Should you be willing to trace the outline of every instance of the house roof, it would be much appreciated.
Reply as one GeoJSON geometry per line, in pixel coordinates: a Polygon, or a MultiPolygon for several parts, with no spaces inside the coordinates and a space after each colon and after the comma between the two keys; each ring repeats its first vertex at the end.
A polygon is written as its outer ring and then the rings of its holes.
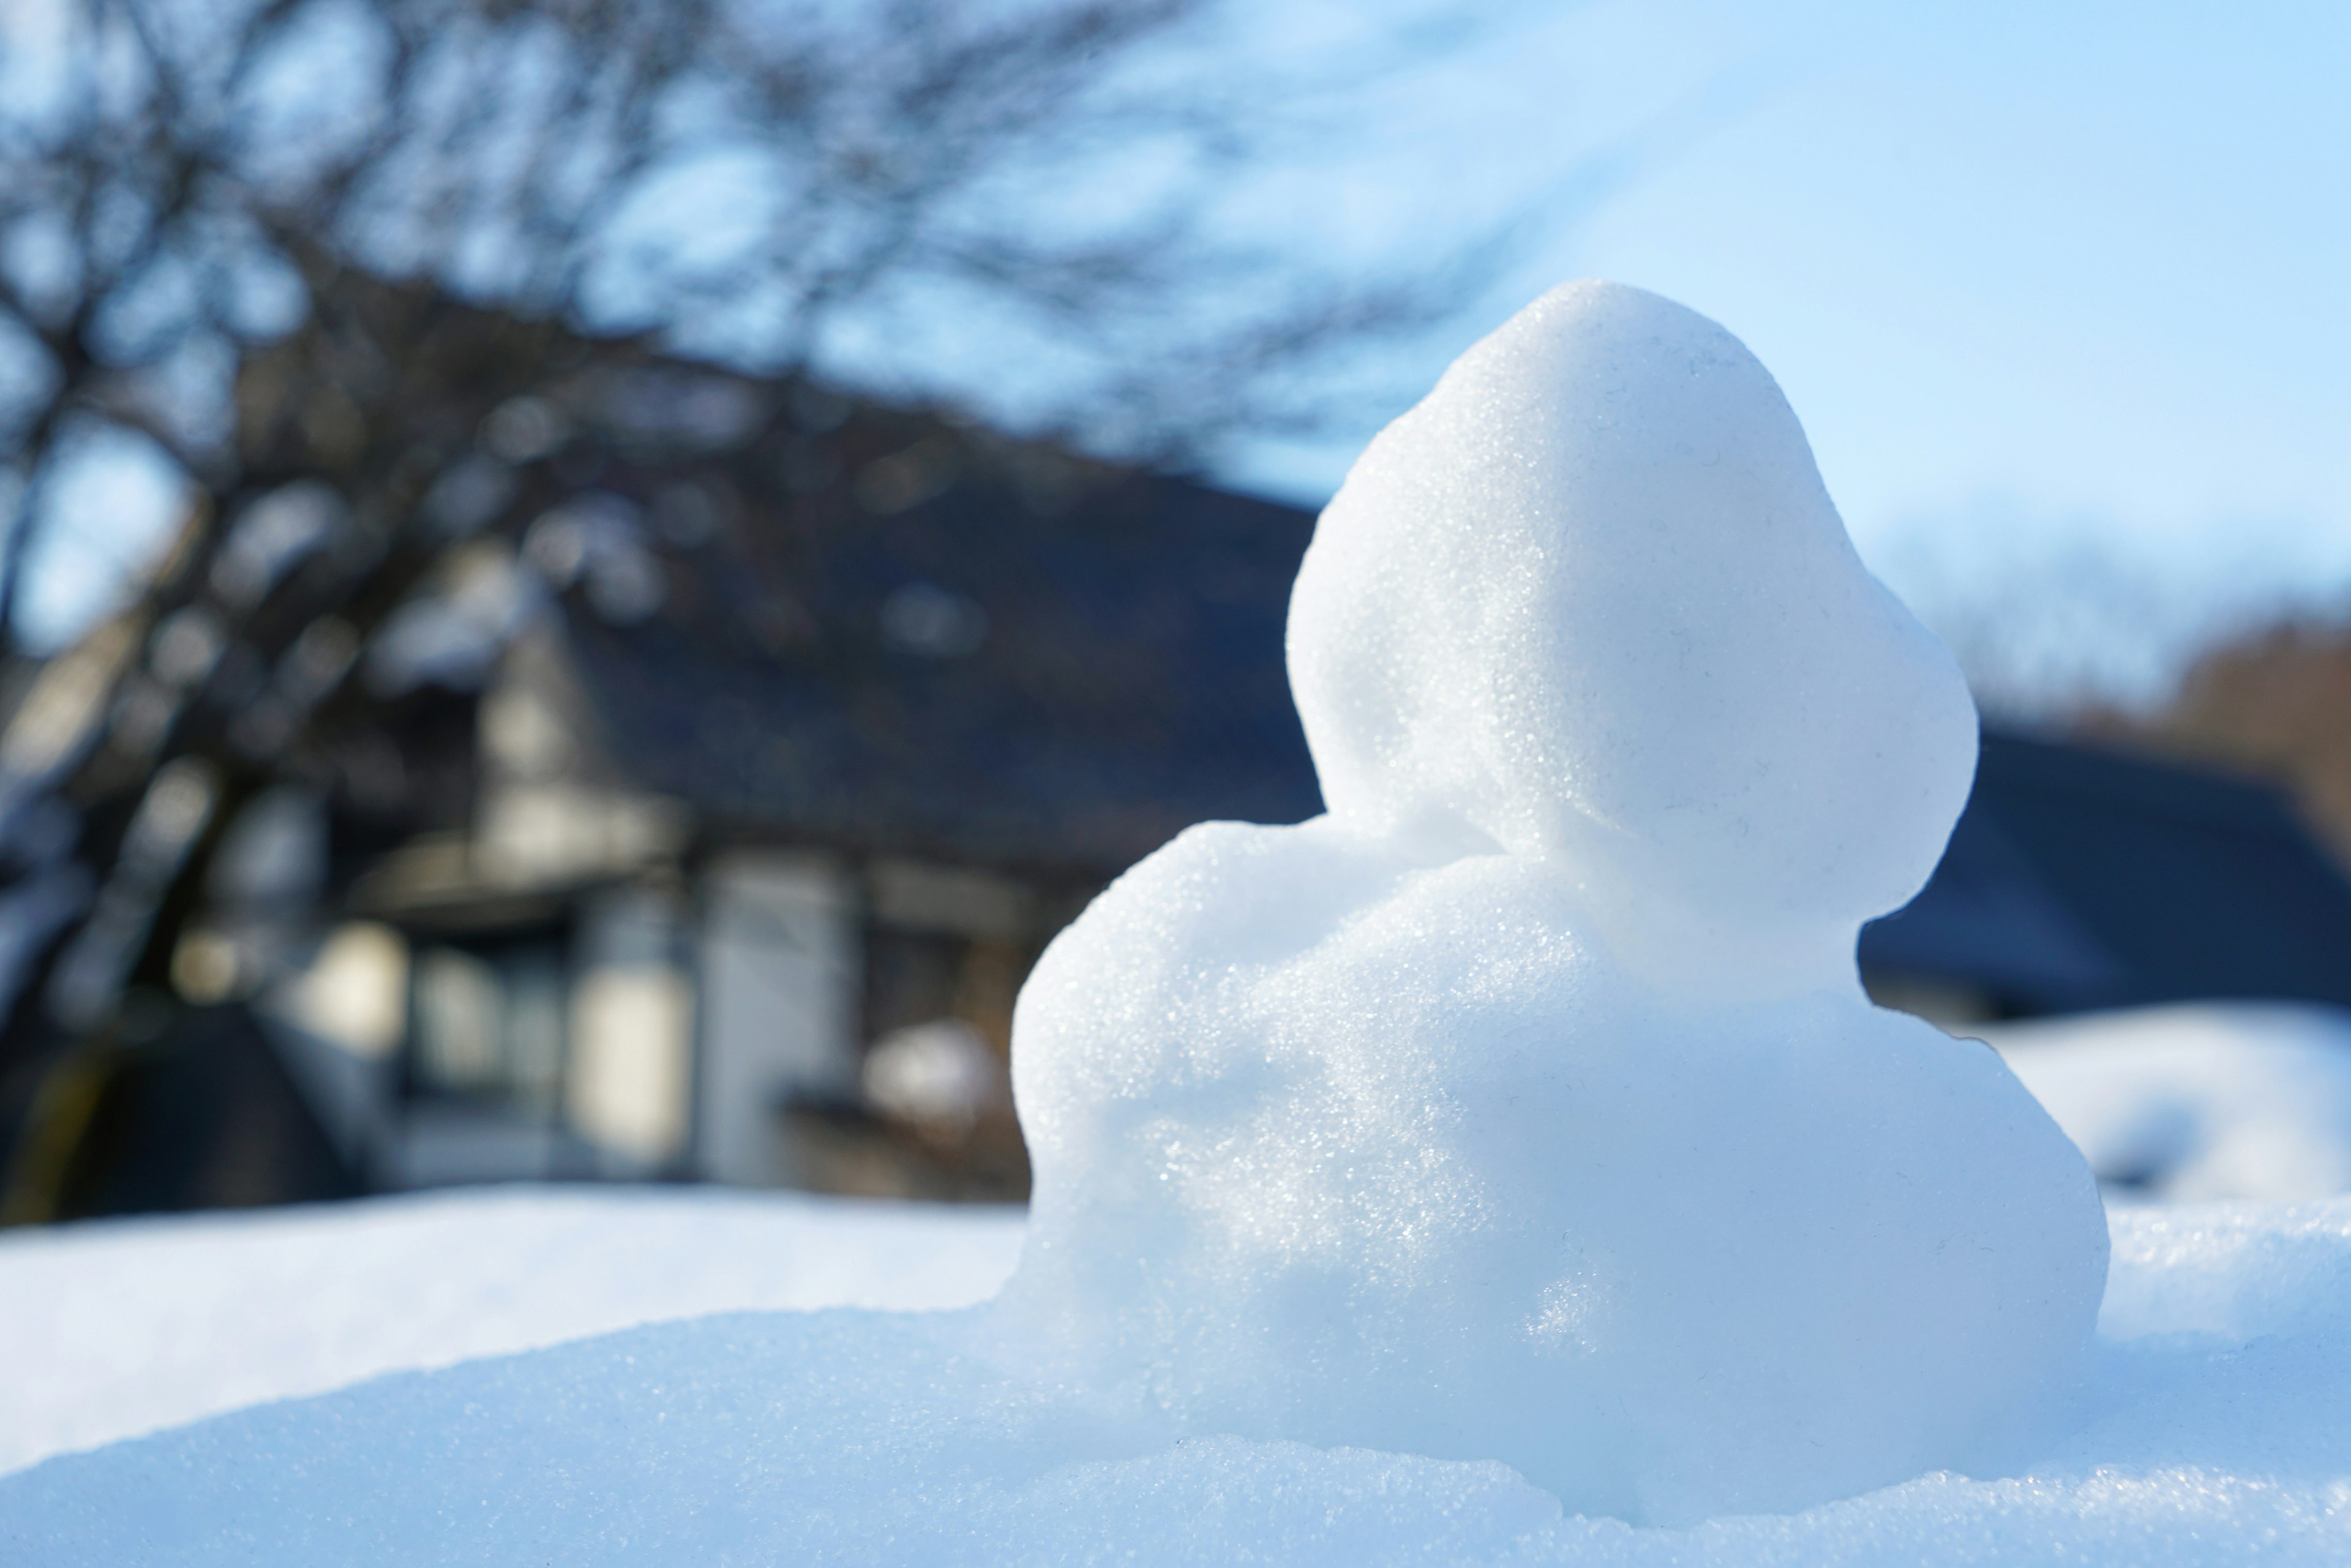
{"type": "Polygon", "coordinates": [[[1289,588],[1311,530],[1311,516],[1173,478],[1129,473],[1042,500],[1011,476],[967,460],[963,479],[917,504],[879,514],[839,495],[794,503],[762,559],[696,572],[661,614],[622,625],[569,600],[569,636],[585,689],[617,760],[643,786],[689,802],[707,821],[828,844],[1107,879],[1198,820],[1299,821],[1322,808],[1283,667],[1282,629],[1289,588]],[[789,607],[780,636],[775,630],[776,589],[789,607]]]}
{"type": "Polygon", "coordinates": [[[1973,792],[1943,860],[1922,894],[1903,910],[1864,928],[1859,952],[1864,967],[1976,987],[2018,1012],[2033,1013],[2209,998],[2298,998],[2351,1005],[2351,884],[2318,845],[2282,791],[2248,779],[2093,747],[1987,732],[1973,792]]]}

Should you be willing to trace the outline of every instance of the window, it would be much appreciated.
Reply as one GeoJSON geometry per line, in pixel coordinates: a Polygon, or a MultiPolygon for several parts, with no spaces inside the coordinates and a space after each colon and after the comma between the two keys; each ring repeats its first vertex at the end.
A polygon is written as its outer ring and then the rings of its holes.
{"type": "Polygon", "coordinates": [[[452,1097],[509,1105],[552,1117],[560,1101],[565,1051],[567,979],[563,946],[552,936],[475,944],[440,944],[423,947],[413,965],[411,1090],[420,1097],[452,1097]]]}

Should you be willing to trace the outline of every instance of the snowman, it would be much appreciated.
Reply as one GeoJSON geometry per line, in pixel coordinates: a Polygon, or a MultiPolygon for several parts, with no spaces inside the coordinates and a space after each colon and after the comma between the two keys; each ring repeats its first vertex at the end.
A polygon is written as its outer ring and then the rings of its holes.
{"type": "Polygon", "coordinates": [[[1109,1387],[1175,1434],[1229,1433],[1506,1462],[1576,1510],[1653,1524],[1798,1508],[1944,1468],[1990,1471],[2024,1453],[2075,1385],[2103,1288],[2107,1237],[2095,1184],[2077,1153],[1991,1051],[1867,1001],[1854,960],[1859,924],[1907,903],[1930,873],[1970,789],[1977,717],[1951,657],[1860,564],[1779,387],[1739,340],[1681,306],[1624,286],[1577,282],[1546,295],[1473,349],[1366,450],[1320,521],[1290,601],[1287,661],[1329,811],[1299,826],[1198,825],[1123,875],[1050,946],[1019,1001],[1012,1068],[1037,1178],[1026,1250],[992,1321],[1067,1386],[1109,1387]]]}

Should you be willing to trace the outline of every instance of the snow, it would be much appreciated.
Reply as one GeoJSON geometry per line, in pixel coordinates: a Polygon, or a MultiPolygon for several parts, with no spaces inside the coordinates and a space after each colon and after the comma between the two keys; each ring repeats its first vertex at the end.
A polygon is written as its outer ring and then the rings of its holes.
{"type": "Polygon", "coordinates": [[[2111,1198],[2178,1202],[2232,1198],[2290,1202],[2351,1192],[2351,1016],[2324,1007],[2272,1003],[2210,1003],[2123,1010],[1980,1028],[2085,1154],[2111,1198]]]}
{"type": "MultiPolygon", "coordinates": [[[[2351,1349],[2340,1329],[2351,1285],[2351,1198],[2299,1207],[2241,1205],[2115,1210],[2112,1268],[2095,1366],[2074,1430],[2017,1466],[1970,1477],[1943,1471],[1792,1514],[1727,1517],[1677,1530],[1574,1515],[1502,1465],[1222,1436],[1170,1443],[1079,1420],[955,1349],[971,1313],[748,1312],[668,1322],[523,1354],[387,1377],[311,1400],[270,1405],[0,1478],[0,1556],[14,1564],[228,1563],[982,1563],[1583,1564],[2338,1563],[2351,1552],[2351,1349]]],[[[37,1364],[59,1324],[21,1316],[26,1288],[76,1280],[52,1260],[60,1240],[110,1259],[107,1274],[71,1284],[84,1310],[103,1311],[110,1282],[187,1299],[183,1343],[218,1351],[224,1372],[266,1362],[274,1322],[337,1345],[377,1348],[382,1323],[441,1300],[403,1349],[435,1363],[476,1348],[466,1303],[535,1342],[559,1339],[601,1311],[621,1318],[647,1301],[726,1303],[711,1281],[809,1270],[774,1293],[807,1299],[824,1277],[885,1292],[894,1270],[942,1249],[925,1291],[983,1290],[1008,1260],[1005,1216],[888,1209],[827,1200],[727,1199],[697,1220],[694,1198],[517,1192],[469,1195],[233,1223],[210,1218],[93,1227],[0,1247],[10,1355],[37,1364]],[[728,1247],[791,1247],[796,1263],[724,1261],[728,1247]]],[[[18,1406],[0,1404],[10,1451],[24,1452],[18,1406]]]]}
{"type": "Polygon", "coordinates": [[[939,1208],[696,1188],[577,1188],[515,1186],[277,1211],[109,1222],[0,1233],[0,1343],[8,1366],[0,1413],[0,1470],[265,1401],[322,1392],[377,1375],[549,1345],[639,1324],[720,1312],[853,1306],[913,1310],[968,1305],[995,1292],[1016,1259],[1021,1221],[1017,1210],[939,1208]]]}
{"type": "MultiPolygon", "coordinates": [[[[1869,1007],[1852,961],[1858,922],[1901,903],[1925,877],[1968,786],[1974,717],[1948,656],[1860,567],[1769,375],[1734,339],[1670,303],[1629,289],[1576,284],[1539,300],[1375,443],[1324,517],[1293,605],[1290,659],[1302,714],[1332,810],[1296,828],[1212,824],[1144,862],[1058,938],[1023,993],[1015,1026],[1015,1093],[1038,1173],[1020,1260],[994,1300],[925,1313],[1002,1277],[1003,1218],[917,1216],[883,1240],[883,1218],[810,1204],[771,1245],[759,1220],[667,1219],[632,1233],[583,1209],[563,1245],[533,1250],[546,1216],[485,1239],[496,1215],[448,1199],[448,1229],[337,1252],[334,1220],[235,1268],[177,1228],[44,1238],[0,1265],[121,1236],[119,1294],[194,1301],[222,1347],[193,1351],[183,1411],[399,1370],[309,1398],[278,1399],[0,1476],[0,1533],[12,1560],[45,1563],[2340,1562],[2351,1551],[2351,1200],[2107,1214],[2088,1167],[2049,1115],[1985,1046],[1869,1007]],[[721,1311],[860,1291],[901,1310],[721,1311]],[[400,1339],[442,1280],[465,1281],[441,1329],[400,1339]],[[271,1296],[265,1255],[299,1276],[224,1332],[241,1291],[271,1296]],[[706,1313],[549,1344],[607,1321],[706,1313]],[[363,1308],[372,1254],[407,1254],[363,1308]],[[770,1245],[804,1260],[763,1275],[747,1255],[770,1245]],[[518,1345],[457,1343],[485,1317],[518,1345]]],[[[172,1418],[113,1383],[119,1430],[172,1418]]],[[[98,1271],[51,1255],[51,1284],[98,1271]]]]}
{"type": "Polygon", "coordinates": [[[1050,946],[1020,997],[1014,1085],[1036,1175],[1029,1246],[998,1313],[1006,1354],[1040,1375],[1131,1396],[1178,1437],[1228,1433],[1509,1463],[1576,1510],[1651,1523],[1805,1506],[1943,1467],[1994,1464],[2034,1433],[2047,1398],[2077,1378],[2103,1285],[2106,1238],[2094,1182],[2074,1148],[1991,1051],[1866,1002],[1853,960],[1859,923],[1907,902],[1933,869],[1970,784],[1975,714],[1949,656],[1860,565],[1770,375],[1722,329],[1654,295],[1575,284],[1547,296],[1464,357],[1423,403],[1374,441],[1319,525],[1291,601],[1290,665],[1331,814],[1299,827],[1198,826],[1122,877],[1050,946]]]}

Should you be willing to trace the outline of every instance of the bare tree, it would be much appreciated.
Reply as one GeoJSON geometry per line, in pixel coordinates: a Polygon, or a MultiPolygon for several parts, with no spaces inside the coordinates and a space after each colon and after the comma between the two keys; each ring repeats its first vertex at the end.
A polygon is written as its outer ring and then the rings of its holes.
{"type": "MultiPolygon", "coordinates": [[[[1099,451],[1177,461],[1238,423],[1298,417],[1270,401],[1274,373],[1370,332],[1423,322],[1456,304],[1468,262],[1382,287],[1348,287],[1208,237],[1198,220],[1207,191],[1249,152],[1234,103],[1150,68],[1151,48],[1195,22],[1207,0],[742,4],[694,0],[52,0],[0,24],[0,637],[23,689],[0,747],[0,994],[9,1010],[0,1064],[41,1062],[42,1094],[77,1094],[74,1061],[103,1061],[120,1039],[126,998],[167,994],[172,958],[227,825],[273,783],[330,774],[398,718],[399,689],[364,673],[436,591],[445,617],[466,550],[540,514],[572,485],[561,465],[583,375],[701,357],[744,374],[709,386],[810,389],[872,373],[920,395],[923,358],[957,319],[983,321],[995,350],[991,413],[1099,451]],[[120,611],[46,663],[19,653],[29,570],[76,465],[104,438],[141,442],[185,497],[177,533],[120,611]],[[1080,170],[1119,203],[1067,201],[1080,170]]],[[[790,400],[771,401],[684,442],[791,440],[790,400]]],[[[38,1134],[73,1116],[41,1113],[8,1155],[20,1174],[59,1157],[38,1134]]]]}

